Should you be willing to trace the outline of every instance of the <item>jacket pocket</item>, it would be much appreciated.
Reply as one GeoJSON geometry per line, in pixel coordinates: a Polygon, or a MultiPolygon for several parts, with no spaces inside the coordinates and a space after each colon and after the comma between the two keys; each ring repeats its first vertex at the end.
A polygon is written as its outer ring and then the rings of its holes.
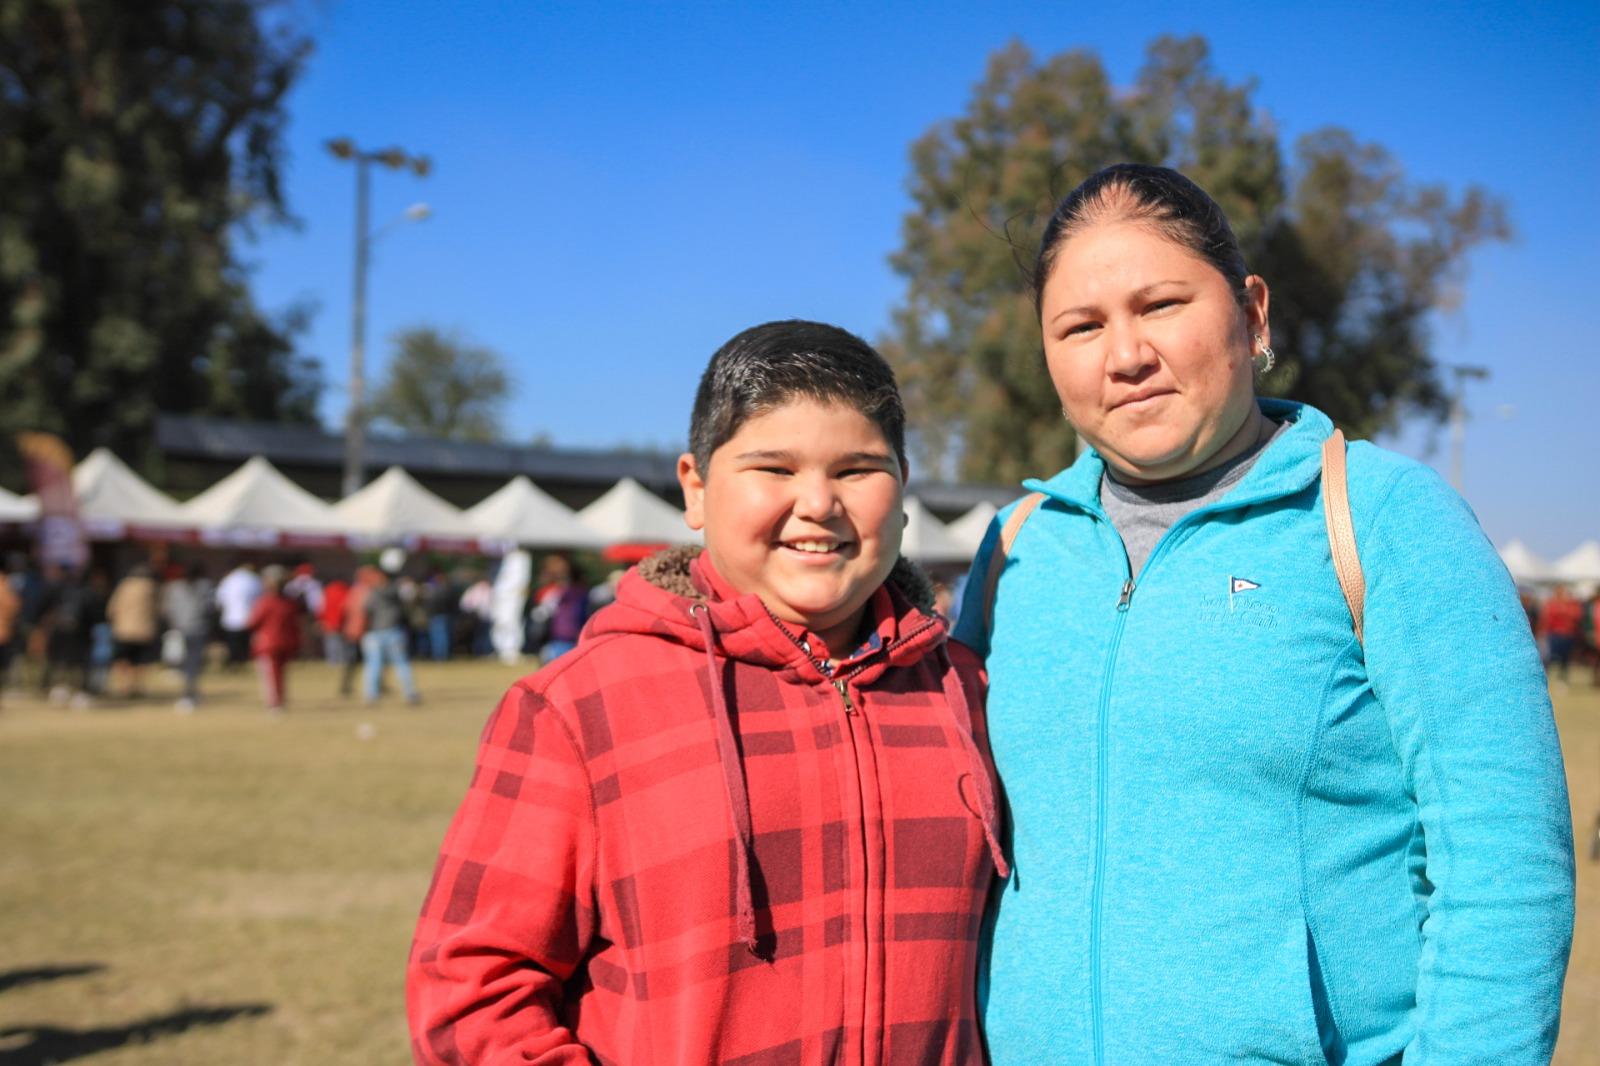
{"type": "Polygon", "coordinates": [[[1305,925],[1306,973],[1310,1003],[1315,1025],[1317,1040],[1321,1049],[1321,1060],[1329,1066],[1343,1066],[1347,1056],[1347,1047],[1333,1017],[1328,992],[1319,959],[1314,936],[1310,927],[1305,925]]]}

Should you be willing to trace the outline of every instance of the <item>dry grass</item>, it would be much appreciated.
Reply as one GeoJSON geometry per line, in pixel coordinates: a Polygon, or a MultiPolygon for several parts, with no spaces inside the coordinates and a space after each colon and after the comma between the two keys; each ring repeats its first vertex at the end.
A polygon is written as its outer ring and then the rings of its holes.
{"type": "MultiPolygon", "coordinates": [[[[488,663],[420,667],[425,708],[411,711],[396,700],[370,711],[334,697],[335,678],[325,666],[299,666],[290,678],[291,713],[276,721],[263,715],[249,674],[207,679],[214,698],[194,717],[176,717],[167,700],[71,713],[28,698],[10,698],[0,719],[0,1028],[0,1061],[24,1064],[90,1057],[106,1066],[218,1064],[382,1064],[408,1061],[402,1002],[403,960],[413,922],[448,817],[466,784],[476,737],[487,712],[518,671],[488,663]]],[[[1580,685],[1555,695],[1580,841],[1578,931],[1568,983],[1559,1064],[1595,1063],[1600,1040],[1600,867],[1587,853],[1600,805],[1600,693],[1580,685]]]]}

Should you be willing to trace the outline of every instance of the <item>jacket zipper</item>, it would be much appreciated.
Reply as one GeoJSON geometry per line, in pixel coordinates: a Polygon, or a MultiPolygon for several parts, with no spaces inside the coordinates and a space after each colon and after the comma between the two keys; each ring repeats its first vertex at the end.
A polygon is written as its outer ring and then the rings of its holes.
{"type": "MultiPolygon", "coordinates": [[[[1104,1063],[1103,985],[1101,936],[1104,887],[1106,821],[1109,766],[1108,754],[1109,714],[1114,669],[1133,595],[1137,587],[1124,546],[1125,577],[1115,607],[1116,617],[1107,656],[1098,710],[1097,737],[1096,817],[1094,839],[1094,870],[1091,894],[1090,966],[1093,1061],[1098,1066],[1104,1063]]],[[[1151,566],[1164,552],[1176,531],[1211,512],[1255,503],[1255,498],[1211,506],[1184,515],[1164,533],[1141,568],[1140,577],[1145,577],[1151,566]]],[[[1087,512],[1110,527],[1120,544],[1122,538],[1102,509],[1078,504],[1087,512]]]]}
{"type": "Polygon", "coordinates": [[[1096,807],[1094,845],[1094,870],[1091,897],[1090,965],[1093,1054],[1096,1066],[1104,1062],[1101,931],[1104,883],[1107,800],[1109,710],[1113,672],[1132,596],[1137,585],[1130,575],[1124,581],[1115,607],[1116,617],[1107,655],[1098,709],[1096,757],[1096,807]]]}

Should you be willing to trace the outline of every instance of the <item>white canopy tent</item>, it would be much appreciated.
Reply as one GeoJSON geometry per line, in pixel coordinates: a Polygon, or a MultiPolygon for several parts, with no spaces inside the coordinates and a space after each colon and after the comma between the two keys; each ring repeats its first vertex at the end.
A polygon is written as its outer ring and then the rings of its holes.
{"type": "Polygon", "coordinates": [[[699,533],[688,528],[684,521],[683,512],[651,493],[632,478],[623,478],[599,498],[578,512],[577,518],[606,544],[699,543],[701,538],[699,533]]]}
{"type": "Polygon", "coordinates": [[[946,530],[953,539],[967,550],[969,559],[975,555],[999,509],[993,504],[986,501],[979,503],[966,513],[946,525],[946,530]]]}
{"type": "MultiPolygon", "coordinates": [[[[72,481],[80,518],[91,537],[122,537],[130,527],[147,534],[179,531],[191,527],[180,504],[143,480],[108,449],[103,447],[96,449],[74,467],[72,481]]],[[[27,496],[23,501],[37,512],[37,496],[27,496]]]]}
{"type": "Polygon", "coordinates": [[[1514,539],[1505,545],[1498,553],[1515,582],[1520,585],[1534,585],[1546,583],[1554,580],[1551,564],[1532,552],[1523,541],[1514,539]]]}
{"type": "Polygon", "coordinates": [[[1600,584],[1600,541],[1588,540],[1556,561],[1551,568],[1553,579],[1561,582],[1589,586],[1600,584]]]}
{"type": "Polygon", "coordinates": [[[935,564],[970,562],[972,552],[950,535],[945,526],[917,498],[908,496],[904,501],[904,509],[907,519],[901,545],[901,554],[920,563],[935,564]]]}
{"type": "Polygon", "coordinates": [[[501,488],[463,514],[480,537],[497,539],[533,548],[597,548],[603,545],[603,538],[580,521],[574,512],[533,484],[526,476],[518,475],[501,488]]]}
{"type": "Polygon", "coordinates": [[[36,521],[38,517],[38,504],[36,499],[21,497],[0,487],[0,523],[23,523],[36,521]]]}
{"type": "Polygon", "coordinates": [[[274,544],[284,537],[302,541],[334,541],[345,529],[332,507],[288,479],[264,457],[256,456],[182,507],[190,523],[200,529],[203,542],[222,544],[274,544]]]}
{"type": "Polygon", "coordinates": [[[462,542],[476,539],[476,533],[461,511],[422,486],[400,467],[392,466],[379,477],[356,492],[333,505],[332,510],[343,531],[354,540],[375,543],[387,541],[408,542],[416,538],[448,542],[462,542]]]}

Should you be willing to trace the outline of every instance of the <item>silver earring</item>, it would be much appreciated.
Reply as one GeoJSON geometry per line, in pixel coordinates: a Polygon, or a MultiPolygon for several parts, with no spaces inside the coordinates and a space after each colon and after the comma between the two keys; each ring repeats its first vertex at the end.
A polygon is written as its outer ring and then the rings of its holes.
{"type": "Polygon", "coordinates": [[[1257,372],[1263,375],[1270,372],[1274,367],[1276,358],[1272,347],[1265,342],[1262,334],[1256,334],[1254,339],[1258,350],[1257,372]]]}

